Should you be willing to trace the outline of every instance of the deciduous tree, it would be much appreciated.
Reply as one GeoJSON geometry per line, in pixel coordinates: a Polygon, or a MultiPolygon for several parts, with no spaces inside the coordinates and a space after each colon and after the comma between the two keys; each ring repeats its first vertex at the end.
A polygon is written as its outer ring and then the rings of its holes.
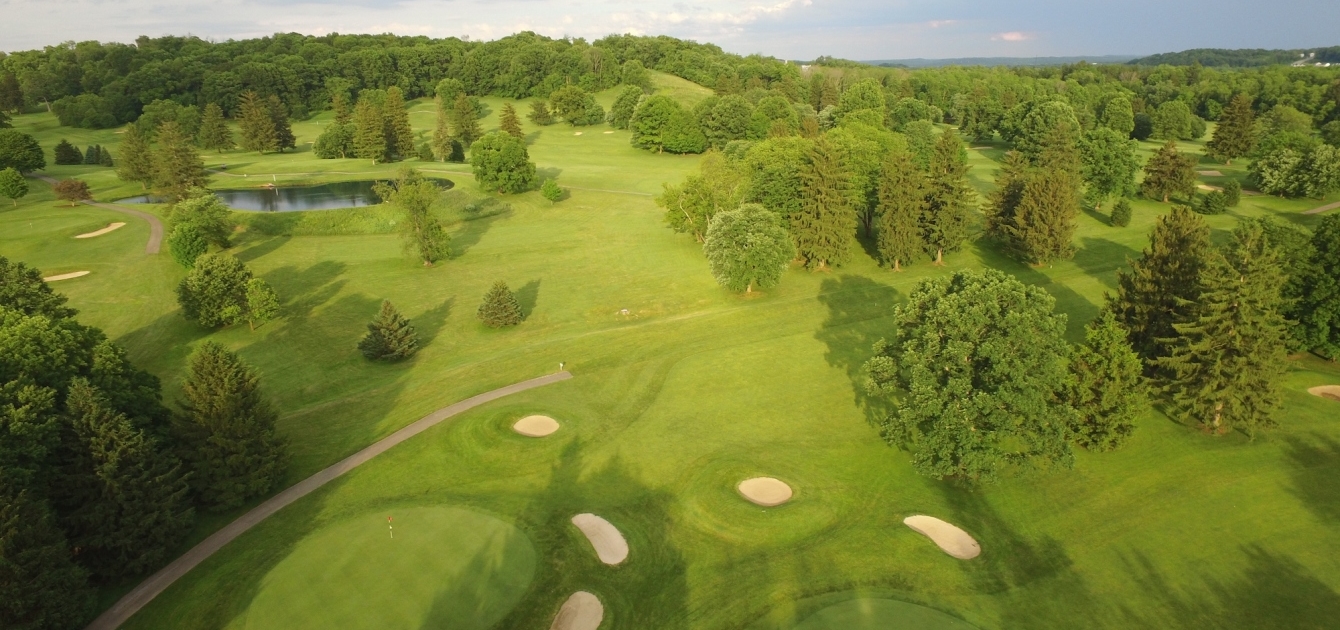
{"type": "Polygon", "coordinates": [[[274,289],[262,279],[253,277],[246,283],[246,316],[250,329],[254,331],[257,325],[261,325],[275,318],[279,312],[279,298],[274,289]]]}
{"type": "Polygon", "coordinates": [[[57,199],[69,202],[71,207],[78,205],[79,202],[92,199],[91,193],[88,184],[82,180],[72,178],[59,181],[51,186],[57,199]]]}
{"type": "Polygon", "coordinates": [[[45,155],[40,145],[33,136],[11,129],[0,129],[0,168],[13,168],[21,173],[26,173],[45,168],[46,164],[45,155]]]}
{"type": "Polygon", "coordinates": [[[766,289],[777,285],[796,253],[789,234],[776,214],[757,204],[745,204],[736,209],[719,212],[711,219],[704,244],[704,250],[712,273],[719,285],[735,292],[751,293],[754,288],[766,289]]]}
{"type": "Polygon", "coordinates": [[[531,162],[523,140],[501,132],[492,132],[482,137],[471,147],[470,160],[473,174],[481,187],[501,193],[516,193],[525,191],[530,187],[535,176],[535,164],[531,162]]]}
{"type": "Polygon", "coordinates": [[[22,175],[15,169],[11,167],[7,167],[0,171],[0,195],[12,200],[14,206],[17,206],[17,200],[27,195],[29,191],[29,187],[27,182],[22,175]]]}
{"type": "Polygon", "coordinates": [[[181,307],[183,316],[208,328],[214,328],[239,322],[245,317],[247,308],[246,290],[248,281],[252,280],[252,272],[240,261],[227,253],[213,253],[197,258],[191,270],[178,286],[177,291],[178,302],[181,307]]]}
{"type": "Polygon", "coordinates": [[[379,182],[375,187],[376,193],[385,201],[397,206],[405,212],[405,218],[400,224],[407,249],[412,249],[425,267],[431,267],[437,260],[450,254],[450,239],[440,222],[432,213],[432,209],[441,196],[441,189],[433,182],[425,178],[417,171],[407,168],[401,170],[396,180],[388,182],[379,182]]]}
{"type": "Polygon", "coordinates": [[[1097,210],[1105,200],[1114,197],[1125,197],[1134,194],[1136,186],[1135,179],[1142,166],[1135,152],[1137,144],[1124,133],[1101,126],[1087,133],[1080,145],[1083,178],[1087,186],[1086,199],[1097,210]]]}
{"type": "Polygon", "coordinates": [[[641,87],[630,85],[621,89],[617,95],[610,109],[608,119],[610,126],[616,129],[627,129],[637,106],[645,94],[641,87]]]}

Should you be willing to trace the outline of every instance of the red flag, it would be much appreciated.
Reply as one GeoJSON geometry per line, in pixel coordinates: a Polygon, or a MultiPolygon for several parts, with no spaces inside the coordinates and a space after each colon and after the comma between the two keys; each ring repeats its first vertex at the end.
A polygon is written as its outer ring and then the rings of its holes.
{"type": "Polygon", "coordinates": [[[392,521],[392,517],[390,516],[388,516],[388,523],[392,521]]]}

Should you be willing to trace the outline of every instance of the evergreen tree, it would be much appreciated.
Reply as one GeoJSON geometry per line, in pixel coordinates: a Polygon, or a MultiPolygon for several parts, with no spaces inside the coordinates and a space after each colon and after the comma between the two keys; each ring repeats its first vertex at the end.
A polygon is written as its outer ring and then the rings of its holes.
{"type": "Polygon", "coordinates": [[[14,478],[14,470],[0,466],[0,626],[9,630],[46,630],[82,627],[93,603],[93,592],[87,587],[87,572],[72,561],[68,544],[46,504],[35,491],[23,488],[14,478]]]}
{"type": "Polygon", "coordinates": [[[279,311],[279,299],[277,294],[271,286],[262,279],[253,277],[246,283],[246,316],[250,329],[254,331],[258,324],[263,324],[275,318],[279,311]]]}
{"type": "Polygon", "coordinates": [[[1035,264],[1043,264],[1071,256],[1074,250],[1071,242],[1076,226],[1075,220],[1078,213],[1079,201],[1074,177],[1068,173],[1053,171],[1043,171],[1031,174],[1024,184],[1012,222],[1003,229],[1009,240],[1009,248],[1023,261],[1035,264]]]}
{"type": "Polygon", "coordinates": [[[1236,428],[1253,438],[1258,429],[1274,427],[1276,414],[1283,401],[1279,386],[1286,369],[1286,329],[1282,309],[1281,288],[1285,282],[1278,253],[1269,245],[1260,224],[1244,224],[1234,231],[1234,241],[1223,254],[1215,253],[1202,276],[1203,290],[1194,306],[1196,315],[1187,322],[1173,324],[1177,334],[1169,356],[1157,360],[1164,373],[1159,385],[1174,413],[1216,434],[1236,428]]]}
{"type": "Polygon", "coordinates": [[[925,173],[918,168],[907,152],[897,150],[889,153],[882,166],[878,192],[879,205],[875,223],[876,245],[882,264],[890,266],[896,271],[901,271],[901,264],[909,264],[926,250],[919,227],[919,221],[924,212],[928,184],[925,173]]]}
{"type": "Polygon", "coordinates": [[[519,118],[512,104],[510,103],[505,103],[500,114],[500,127],[501,131],[518,138],[524,138],[524,134],[521,128],[519,118]]]}
{"type": "Polygon", "coordinates": [[[79,560],[98,577],[107,578],[138,574],[155,567],[190,528],[194,515],[189,500],[189,487],[180,461],[111,407],[101,393],[82,378],[72,380],[66,404],[70,421],[70,437],[67,449],[74,453],[67,458],[55,493],[64,528],[71,545],[81,549],[79,560]]]}
{"type": "Polygon", "coordinates": [[[451,131],[448,121],[448,113],[441,96],[434,98],[435,112],[435,124],[431,144],[434,156],[439,160],[446,161],[451,152],[451,131]]]}
{"type": "Polygon", "coordinates": [[[352,112],[347,91],[340,89],[332,93],[331,101],[333,116],[333,123],[340,124],[349,124],[352,120],[352,112]]]}
{"type": "Polygon", "coordinates": [[[1300,289],[1294,292],[1298,295],[1297,301],[1290,310],[1291,319],[1297,321],[1297,334],[1303,346],[1333,360],[1340,360],[1340,214],[1332,214],[1323,218],[1311,237],[1311,251],[1307,261],[1297,275],[1300,289]]]}
{"type": "Polygon", "coordinates": [[[1133,432],[1135,419],[1148,408],[1148,386],[1143,376],[1140,358],[1130,347],[1127,332],[1117,321],[1111,310],[1105,309],[1086,328],[1086,342],[1076,350],[1071,366],[1075,378],[1070,400],[1077,413],[1076,423],[1071,429],[1077,443],[1090,450],[1105,451],[1119,448],[1133,432]]]}
{"type": "Polygon", "coordinates": [[[243,150],[263,152],[280,150],[279,133],[275,126],[275,119],[271,114],[268,102],[252,91],[246,91],[240,96],[237,120],[241,134],[241,146],[243,150]]]}
{"type": "Polygon", "coordinates": [[[802,185],[799,211],[790,217],[791,233],[796,245],[797,254],[810,270],[844,265],[850,257],[851,244],[856,230],[856,216],[851,207],[847,186],[847,177],[836,147],[825,139],[819,139],[810,149],[800,172],[802,185]]]}
{"type": "Polygon", "coordinates": [[[225,252],[201,256],[194,261],[194,266],[177,287],[178,300],[183,316],[210,329],[239,322],[247,315],[247,284],[252,278],[252,272],[240,261],[225,252]]]}
{"type": "Polygon", "coordinates": [[[97,164],[106,167],[114,167],[115,165],[112,154],[106,147],[100,147],[99,155],[97,164]]]}
{"type": "Polygon", "coordinates": [[[408,113],[401,90],[395,86],[391,86],[387,91],[386,100],[383,107],[387,134],[388,153],[398,156],[403,160],[415,154],[413,132],[409,122],[408,113]]]}
{"type": "Polygon", "coordinates": [[[1131,262],[1131,271],[1118,271],[1118,294],[1108,302],[1117,319],[1128,331],[1132,346],[1150,368],[1156,360],[1170,353],[1169,343],[1178,336],[1173,325],[1192,321],[1201,291],[1201,275],[1210,258],[1209,229],[1201,219],[1188,208],[1177,206],[1167,215],[1160,217],[1151,233],[1151,242],[1139,259],[1131,262]]]}
{"type": "Polygon", "coordinates": [[[227,125],[221,108],[216,103],[209,103],[205,107],[200,124],[200,128],[197,136],[199,146],[205,149],[215,151],[225,151],[235,148],[236,144],[232,132],[227,125]]]}
{"type": "Polygon", "coordinates": [[[42,278],[42,274],[38,270],[17,261],[11,262],[0,254],[0,307],[11,309],[25,315],[41,314],[50,319],[65,319],[74,317],[78,311],[63,305],[67,302],[66,296],[55,292],[42,278]]]}
{"type": "Polygon", "coordinates": [[[287,148],[296,148],[296,139],[291,128],[286,107],[277,96],[272,94],[266,99],[266,108],[275,131],[275,145],[278,151],[282,153],[287,148]]]}
{"type": "Polygon", "coordinates": [[[123,181],[140,183],[143,189],[154,181],[154,164],[153,153],[147,141],[137,125],[128,125],[124,134],[120,147],[121,157],[116,168],[117,177],[123,181]]]}
{"type": "Polygon", "coordinates": [[[424,178],[415,169],[403,168],[394,182],[378,182],[375,190],[379,197],[405,211],[405,219],[400,223],[407,248],[415,251],[425,267],[431,267],[435,261],[450,254],[449,236],[432,213],[432,208],[441,195],[441,189],[434,183],[424,178]]]}
{"type": "Polygon", "coordinates": [[[1255,117],[1252,107],[1252,98],[1242,93],[1236,94],[1221,114],[1213,138],[1205,144],[1209,154],[1214,157],[1223,160],[1230,165],[1233,159],[1247,155],[1253,150],[1256,142],[1256,130],[1255,117]]]}
{"type": "Polygon", "coordinates": [[[1231,179],[1226,182],[1222,188],[1225,198],[1225,204],[1229,207],[1235,207],[1240,203],[1241,189],[1241,183],[1235,179],[1231,179]]]}
{"type": "Polygon", "coordinates": [[[183,387],[182,410],[177,419],[178,432],[187,454],[185,458],[192,473],[191,484],[201,505],[211,510],[226,510],[240,505],[248,499],[269,492],[283,479],[287,461],[284,441],[275,435],[276,414],[259,390],[259,380],[253,368],[243,363],[236,355],[213,341],[204,341],[190,357],[183,387]]]}
{"type": "Polygon", "coordinates": [[[1171,195],[1178,194],[1188,197],[1194,195],[1197,175],[1195,171],[1196,157],[1179,153],[1174,142],[1170,140],[1149,159],[1144,168],[1144,179],[1141,188],[1143,194],[1152,199],[1161,199],[1164,203],[1168,202],[1171,195]]]}
{"type": "Polygon", "coordinates": [[[408,320],[402,316],[389,300],[384,300],[376,318],[367,325],[368,331],[358,345],[358,349],[368,359],[378,361],[398,361],[408,358],[417,352],[419,341],[417,332],[408,320]]]}
{"type": "Polygon", "coordinates": [[[54,148],[54,157],[56,165],[77,165],[83,163],[83,154],[63,137],[54,148]]]}
{"type": "Polygon", "coordinates": [[[97,145],[88,145],[84,154],[82,162],[85,165],[97,165],[100,158],[100,147],[97,145]]]}
{"type": "Polygon", "coordinates": [[[1132,217],[1132,207],[1128,199],[1122,198],[1115,203],[1110,214],[1110,224],[1117,227],[1125,227],[1129,225],[1132,217]]]}
{"type": "Polygon", "coordinates": [[[755,287],[764,289],[776,286],[796,254],[789,235],[778,216],[758,204],[744,204],[737,209],[720,212],[711,218],[704,244],[704,251],[712,273],[718,284],[732,291],[751,293],[755,287]]]}
{"type": "Polygon", "coordinates": [[[181,130],[175,121],[167,121],[160,126],[157,134],[158,146],[154,154],[154,190],[170,202],[174,203],[187,197],[192,189],[204,187],[206,179],[202,160],[190,140],[181,130]]]}
{"type": "Polygon", "coordinates": [[[479,319],[489,326],[495,328],[517,325],[523,320],[523,314],[515,296],[510,290],[506,282],[500,280],[495,282],[484,298],[477,312],[479,319]]]}
{"type": "Polygon", "coordinates": [[[360,99],[354,108],[353,121],[355,128],[353,140],[353,147],[354,155],[360,159],[371,160],[373,164],[386,161],[388,149],[383,117],[380,110],[366,99],[360,99]]]}
{"type": "Polygon", "coordinates": [[[544,126],[550,125],[554,123],[554,118],[549,109],[547,102],[543,100],[536,100],[531,102],[530,109],[528,116],[529,120],[537,125],[544,126]]]}
{"type": "Polygon", "coordinates": [[[929,185],[925,209],[920,224],[927,252],[935,255],[935,264],[942,264],[944,251],[954,252],[959,249],[967,236],[968,214],[975,193],[968,183],[966,176],[969,168],[961,141],[954,129],[948,129],[937,139],[929,165],[929,185]]]}
{"type": "Polygon", "coordinates": [[[483,188],[503,193],[518,193],[527,190],[533,182],[535,174],[535,164],[531,162],[523,140],[501,132],[492,132],[479,139],[471,149],[470,162],[475,179],[483,188]]]}
{"type": "Polygon", "coordinates": [[[997,173],[993,190],[989,193],[985,210],[986,232],[993,237],[1008,242],[1009,237],[1008,230],[1014,223],[1017,210],[1023,195],[1024,188],[1030,176],[1030,165],[1022,153],[1013,150],[1006,153],[1001,167],[997,173]]]}
{"type": "Polygon", "coordinates": [[[483,135],[478,119],[478,114],[474,106],[465,94],[461,93],[457,95],[450,114],[449,121],[452,131],[452,136],[468,147],[483,135]]]}
{"type": "Polygon", "coordinates": [[[27,195],[29,191],[29,187],[27,182],[17,170],[13,168],[0,169],[0,196],[11,199],[14,206],[17,206],[17,200],[27,195]]]}

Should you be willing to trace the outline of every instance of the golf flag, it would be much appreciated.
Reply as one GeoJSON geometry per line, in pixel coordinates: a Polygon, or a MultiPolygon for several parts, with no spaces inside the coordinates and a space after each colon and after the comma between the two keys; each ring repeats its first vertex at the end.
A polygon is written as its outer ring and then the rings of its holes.
{"type": "Polygon", "coordinates": [[[388,522],[389,524],[392,520],[392,517],[390,516],[388,516],[388,522]]]}

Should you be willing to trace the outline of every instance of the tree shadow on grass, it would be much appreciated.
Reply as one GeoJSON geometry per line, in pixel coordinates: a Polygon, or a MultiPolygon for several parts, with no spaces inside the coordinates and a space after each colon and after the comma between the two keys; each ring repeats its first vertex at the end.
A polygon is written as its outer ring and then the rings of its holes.
{"type": "Polygon", "coordinates": [[[243,263],[248,263],[264,256],[277,250],[287,243],[292,238],[289,236],[278,236],[263,239],[247,247],[239,249],[234,256],[243,263]]]}
{"type": "Polygon", "coordinates": [[[1293,478],[1293,487],[1291,491],[1300,501],[1320,519],[1333,525],[1340,524],[1340,442],[1326,435],[1314,434],[1311,441],[1297,436],[1284,436],[1285,454],[1293,465],[1290,471],[1293,478]]]}
{"type": "Polygon", "coordinates": [[[275,289],[281,300],[280,316],[290,321],[306,319],[314,308],[326,303],[336,295],[346,282],[340,278],[348,266],[344,263],[332,261],[323,261],[301,270],[291,266],[281,267],[264,275],[264,279],[275,289]]]}
{"type": "Polygon", "coordinates": [[[557,180],[563,169],[557,167],[547,166],[545,167],[537,167],[536,172],[535,181],[537,184],[549,179],[557,180]]]}
{"type": "Polygon", "coordinates": [[[1067,316],[1066,336],[1071,342],[1083,339],[1084,329],[1088,322],[1098,315],[1100,307],[1065,285],[1055,282],[1048,276],[1037,269],[1013,259],[994,248],[984,239],[977,239],[972,245],[985,265],[1014,276],[1022,282],[1043,288],[1056,300],[1056,311],[1067,316]]]}
{"type": "Polygon", "coordinates": [[[492,197],[488,197],[466,204],[460,212],[460,220],[457,224],[458,228],[451,235],[451,259],[460,258],[479,242],[494,222],[501,218],[510,216],[513,211],[511,205],[492,197]]]}
{"type": "Polygon", "coordinates": [[[865,411],[868,421],[877,426],[885,414],[881,405],[865,393],[863,367],[865,363],[873,354],[873,346],[879,339],[891,336],[893,310],[906,299],[895,289],[865,277],[845,274],[822,281],[818,299],[828,310],[828,316],[821,327],[815,334],[815,338],[828,346],[824,357],[830,366],[843,369],[850,380],[854,391],[855,403],[865,411]]]}
{"type": "Polygon", "coordinates": [[[445,324],[456,299],[453,295],[437,306],[421,314],[412,320],[412,324],[419,334],[420,346],[428,345],[434,341],[445,324]]]}
{"type": "Polygon", "coordinates": [[[1004,518],[987,499],[982,488],[961,487],[951,482],[938,482],[937,485],[952,513],[951,522],[965,530],[981,544],[982,552],[978,558],[960,564],[971,580],[976,590],[983,593],[994,594],[1025,586],[1037,581],[1056,577],[1071,570],[1072,561],[1059,541],[1047,535],[1026,537],[1004,518]]]}
{"type": "Polygon", "coordinates": [[[1106,239],[1084,237],[1074,256],[1073,260],[1086,274],[1099,280],[1110,289],[1115,291],[1118,286],[1115,272],[1125,267],[1128,259],[1138,258],[1141,253],[1122,244],[1106,239]]]}
{"type": "Polygon", "coordinates": [[[529,282],[516,291],[515,295],[522,312],[523,319],[528,319],[533,312],[536,306],[538,298],[538,294],[541,281],[537,279],[529,282]]]}

